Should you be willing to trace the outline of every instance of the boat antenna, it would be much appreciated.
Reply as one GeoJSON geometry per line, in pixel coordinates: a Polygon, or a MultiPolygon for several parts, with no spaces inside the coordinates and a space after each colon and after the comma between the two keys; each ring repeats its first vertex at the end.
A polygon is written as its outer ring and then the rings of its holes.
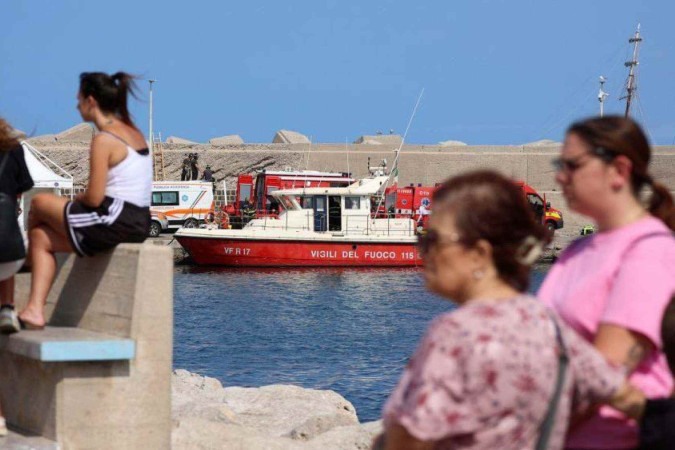
{"type": "MultiPolygon", "coordinates": [[[[396,149],[396,154],[392,168],[392,169],[387,178],[382,189],[383,194],[385,192],[393,176],[397,183],[398,181],[398,165],[400,154],[412,122],[416,113],[422,97],[424,92],[424,88],[422,88],[410,117],[403,136],[401,140],[400,144],[397,150],[396,149]]],[[[381,204],[384,199],[384,195],[382,195],[377,205],[376,214],[379,210],[381,204]]]]}
{"type": "Polygon", "coordinates": [[[309,141],[309,145],[308,150],[306,156],[306,165],[305,170],[308,170],[309,159],[309,155],[312,147],[312,136],[310,136],[309,141]]]}
{"type": "Polygon", "coordinates": [[[601,75],[599,78],[600,88],[598,95],[598,100],[600,104],[600,117],[603,117],[604,113],[604,103],[605,99],[610,95],[608,93],[604,91],[604,85],[606,81],[605,77],[601,75]]]}
{"type": "Polygon", "coordinates": [[[347,160],[347,171],[348,177],[351,176],[350,173],[350,159],[349,161],[350,154],[350,150],[348,146],[348,139],[349,138],[345,137],[345,148],[347,160]]]}
{"type": "Polygon", "coordinates": [[[640,24],[638,23],[636,32],[635,32],[634,36],[629,39],[629,43],[633,44],[633,56],[631,61],[625,62],[625,66],[629,68],[629,72],[626,84],[626,95],[619,99],[626,99],[625,117],[629,117],[632,100],[635,95],[635,91],[637,90],[637,82],[635,76],[635,67],[639,64],[638,60],[639,46],[643,39],[640,35],[640,24]]]}

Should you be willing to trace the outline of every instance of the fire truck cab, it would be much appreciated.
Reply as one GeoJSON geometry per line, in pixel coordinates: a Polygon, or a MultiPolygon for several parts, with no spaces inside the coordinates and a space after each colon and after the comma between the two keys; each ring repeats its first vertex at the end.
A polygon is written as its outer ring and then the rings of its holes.
{"type": "Polygon", "coordinates": [[[516,181],[515,184],[520,187],[527,200],[536,216],[548,229],[552,231],[563,228],[564,222],[562,212],[552,207],[551,206],[550,202],[546,201],[546,196],[542,197],[536,190],[524,182],[522,181],[516,181]]]}

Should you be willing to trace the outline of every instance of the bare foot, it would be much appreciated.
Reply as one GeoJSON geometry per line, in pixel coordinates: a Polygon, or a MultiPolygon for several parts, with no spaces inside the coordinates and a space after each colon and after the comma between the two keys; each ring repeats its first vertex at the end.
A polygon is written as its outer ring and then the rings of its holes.
{"type": "Polygon", "coordinates": [[[41,312],[35,312],[29,309],[25,309],[20,312],[18,316],[20,321],[22,322],[22,328],[31,329],[39,329],[44,328],[45,324],[45,319],[41,312]]]}

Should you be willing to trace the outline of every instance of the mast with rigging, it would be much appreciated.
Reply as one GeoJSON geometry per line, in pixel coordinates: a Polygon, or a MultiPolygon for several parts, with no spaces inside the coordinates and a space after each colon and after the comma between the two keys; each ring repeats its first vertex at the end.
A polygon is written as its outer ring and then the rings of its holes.
{"type": "Polygon", "coordinates": [[[629,72],[626,84],[626,95],[620,99],[626,98],[626,102],[625,117],[629,117],[631,105],[634,96],[637,89],[637,84],[635,76],[635,68],[639,63],[638,61],[639,45],[642,40],[640,33],[640,24],[638,24],[637,29],[633,37],[629,38],[629,43],[634,44],[632,60],[625,63],[625,66],[629,68],[629,72]]]}

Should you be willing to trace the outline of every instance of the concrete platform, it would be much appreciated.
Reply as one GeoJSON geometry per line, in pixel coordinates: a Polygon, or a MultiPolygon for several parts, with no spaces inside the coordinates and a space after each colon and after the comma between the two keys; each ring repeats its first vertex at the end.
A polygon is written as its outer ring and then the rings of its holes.
{"type": "Polygon", "coordinates": [[[39,436],[33,436],[25,435],[15,431],[10,430],[8,436],[4,437],[0,437],[0,449],[7,450],[59,450],[61,448],[57,442],[49,440],[39,436]]]}
{"type": "Polygon", "coordinates": [[[16,334],[0,337],[0,347],[12,353],[36,360],[47,362],[86,361],[108,361],[133,359],[135,355],[135,342],[131,339],[126,339],[72,327],[45,327],[45,330],[35,331],[23,330],[16,334]]]}

